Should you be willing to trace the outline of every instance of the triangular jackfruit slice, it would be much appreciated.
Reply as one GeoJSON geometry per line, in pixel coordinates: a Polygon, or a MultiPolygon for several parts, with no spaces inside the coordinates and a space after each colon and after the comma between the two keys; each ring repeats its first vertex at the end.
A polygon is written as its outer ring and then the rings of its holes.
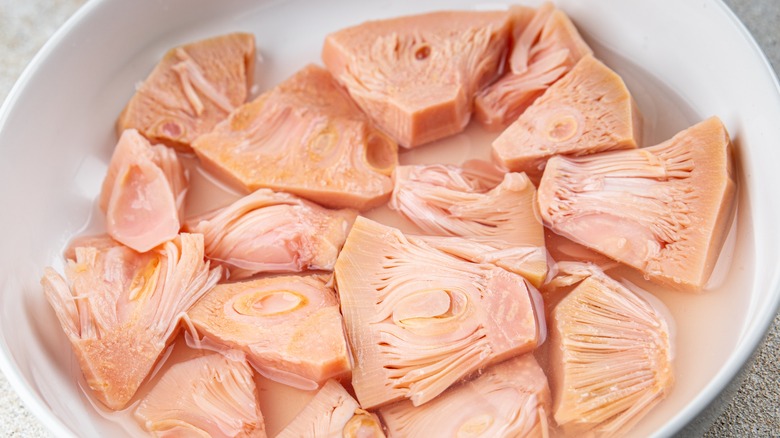
{"type": "Polygon", "coordinates": [[[493,154],[497,160],[512,171],[524,171],[532,178],[539,178],[547,160],[553,155],[583,155],[610,150],[636,148],[640,138],[641,117],[623,80],[613,71],[589,54],[578,61],[572,70],[556,82],[493,142],[493,154]]]}
{"type": "Polygon", "coordinates": [[[243,350],[260,373],[273,380],[307,390],[313,390],[329,378],[342,376],[350,372],[350,360],[337,299],[332,288],[326,285],[329,276],[277,276],[242,282],[220,284],[215,287],[188,312],[191,322],[200,334],[233,348],[243,350]]]}
{"type": "Polygon", "coordinates": [[[486,438],[535,437],[549,437],[548,418],[551,411],[551,398],[545,374],[531,353],[488,367],[472,380],[454,386],[427,404],[417,407],[407,400],[380,409],[379,414],[386,424],[389,436],[426,437],[482,437],[486,438]]]}
{"type": "Polygon", "coordinates": [[[514,30],[514,44],[509,60],[510,70],[497,81],[479,92],[475,100],[475,117],[484,125],[490,129],[502,129],[517,119],[520,114],[540,96],[556,81],[567,73],[584,56],[592,54],[592,51],[579,34],[576,28],[563,11],[555,8],[549,1],[535,10],[521,6],[513,6],[510,10],[513,16],[514,30]]]}
{"type": "Polygon", "coordinates": [[[603,273],[593,265],[570,273],[576,277],[587,277],[554,308],[552,315],[549,351],[553,370],[554,418],[563,430],[576,436],[592,430],[599,436],[613,436],[623,434],[649,410],[667,395],[673,383],[672,350],[669,325],[661,309],[603,273]]]}
{"type": "Polygon", "coordinates": [[[713,117],[682,131],[669,140],[653,147],[626,151],[617,151],[576,158],[556,157],[548,162],[538,193],[540,212],[546,225],[559,234],[640,270],[651,279],[676,288],[697,291],[703,288],[715,264],[730,221],[735,190],[729,136],[720,120],[713,117]]]}
{"type": "Polygon", "coordinates": [[[174,150],[162,145],[152,145],[134,129],[128,129],[123,132],[114,150],[102,188],[100,199],[100,207],[106,214],[106,225],[107,233],[120,242],[140,252],[147,251],[178,236],[184,211],[184,202],[188,187],[188,175],[174,150]]]}
{"type": "Polygon", "coordinates": [[[544,340],[544,317],[539,293],[522,277],[491,264],[474,263],[433,248],[422,239],[403,235],[400,231],[358,216],[337,261],[335,276],[348,336],[355,360],[352,385],[363,408],[370,409],[408,397],[416,406],[428,402],[460,379],[488,364],[532,350],[544,340]]]}
{"type": "Polygon", "coordinates": [[[461,132],[470,120],[474,94],[497,77],[509,45],[510,21],[507,12],[448,11],[422,14],[368,22],[332,33],[326,37],[322,53],[324,63],[338,81],[343,84],[360,107],[384,130],[405,147],[413,147],[461,132]]]}
{"type": "Polygon", "coordinates": [[[232,112],[229,117],[210,132],[199,137],[193,144],[193,148],[206,169],[230,183],[247,191],[265,188],[292,193],[328,207],[364,210],[385,203],[392,189],[390,175],[397,162],[397,144],[371,124],[368,118],[349,97],[326,69],[315,65],[308,65],[272,89],[232,112]]]}
{"type": "MultiPolygon", "coordinates": [[[[389,207],[398,211],[417,225],[427,234],[435,236],[452,236],[469,238],[464,252],[454,254],[476,262],[491,262],[489,254],[494,254],[493,260],[506,269],[524,276],[538,287],[546,276],[547,264],[543,226],[536,207],[536,189],[524,173],[503,173],[488,163],[475,160],[465,163],[462,167],[451,165],[429,165],[399,166],[394,173],[395,186],[389,207]],[[471,256],[466,255],[476,244],[484,246],[471,256]]],[[[443,250],[447,247],[455,248],[460,239],[446,239],[433,239],[427,243],[443,250]]]]}
{"type": "Polygon", "coordinates": [[[162,143],[183,151],[191,151],[190,144],[200,135],[207,133],[219,122],[226,118],[234,108],[244,103],[254,80],[255,46],[254,36],[246,33],[232,33],[195,42],[171,49],[138,88],[117,121],[117,129],[120,133],[126,129],[136,129],[154,143],[162,143]]]}
{"type": "Polygon", "coordinates": [[[348,209],[330,210],[287,193],[277,192],[267,189],[260,189],[227,206],[188,221],[187,231],[204,234],[206,257],[230,269],[230,279],[239,279],[265,272],[299,272],[307,270],[332,270],[337,255],[358,212],[348,209]]]}
{"type": "Polygon", "coordinates": [[[142,400],[135,411],[135,417],[146,430],[159,437],[198,437],[202,438],[233,437],[266,437],[264,419],[257,403],[257,392],[252,370],[244,359],[243,353],[230,352],[228,357],[218,353],[211,353],[171,365],[142,400]]]}
{"type": "Polygon", "coordinates": [[[129,402],[161,354],[177,332],[180,317],[219,280],[223,272],[219,267],[209,271],[209,263],[203,260],[203,239],[201,235],[185,233],[156,250],[144,253],[138,253],[106,238],[107,242],[74,249],[75,258],[67,261],[66,271],[67,281],[51,268],[47,268],[41,281],[46,295],[71,343],[87,382],[97,398],[111,409],[121,409],[129,402]]]}

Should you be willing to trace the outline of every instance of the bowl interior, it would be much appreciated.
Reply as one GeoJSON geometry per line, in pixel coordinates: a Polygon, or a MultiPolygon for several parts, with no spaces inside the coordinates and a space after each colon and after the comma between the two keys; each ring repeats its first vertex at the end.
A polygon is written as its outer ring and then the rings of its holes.
{"type": "MultiPolygon", "coordinates": [[[[255,73],[259,90],[266,90],[309,62],[318,62],[323,36],[334,30],[369,19],[440,9],[474,9],[477,2],[466,0],[423,0],[415,2],[307,1],[186,0],[129,2],[106,0],[90,2],[54,37],[30,66],[6,103],[0,121],[0,203],[7,211],[0,219],[3,243],[0,253],[0,364],[29,407],[58,435],[117,436],[130,433],[95,410],[77,385],[79,370],[53,312],[44,299],[39,282],[44,266],[63,267],[60,255],[67,241],[86,227],[101,227],[95,203],[115,139],[114,121],[134,90],[168,48],[204,37],[234,31],[254,32],[262,59],[255,73]]],[[[561,0],[556,3],[570,15],[599,57],[624,77],[645,118],[645,145],[652,145],[713,114],[721,118],[733,136],[738,171],[738,206],[735,221],[708,291],[699,295],[654,290],[670,309],[677,324],[677,358],[676,385],[669,398],[652,411],[634,430],[637,435],[668,435],[680,428],[720,392],[759,342],[780,301],[776,263],[780,249],[780,237],[774,224],[780,223],[780,205],[772,200],[771,190],[780,183],[780,174],[772,167],[780,161],[780,96],[774,75],[750,37],[725,6],[719,3],[673,1],[631,2],[561,0]]],[[[456,149],[467,155],[470,144],[483,141],[486,134],[471,128],[466,133],[405,155],[401,161],[433,161],[446,155],[449,161],[460,162],[456,149]]]]}

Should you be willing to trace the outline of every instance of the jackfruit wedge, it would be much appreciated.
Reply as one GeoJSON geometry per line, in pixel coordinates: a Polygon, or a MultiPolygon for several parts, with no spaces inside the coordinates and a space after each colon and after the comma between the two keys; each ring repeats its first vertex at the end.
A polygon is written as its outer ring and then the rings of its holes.
{"type": "Polygon", "coordinates": [[[356,103],[385,131],[405,147],[411,148],[461,132],[470,120],[475,93],[495,79],[499,73],[509,46],[510,30],[509,15],[502,11],[447,11],[429,13],[367,22],[335,32],[327,36],[322,51],[323,62],[338,81],[345,86],[356,103]]]}
{"type": "Polygon", "coordinates": [[[106,226],[108,234],[118,241],[137,251],[144,252],[176,237],[180,230],[180,225],[184,210],[184,202],[188,187],[188,174],[181,164],[175,151],[163,145],[152,145],[134,129],[129,129],[123,132],[114,150],[102,188],[99,203],[102,211],[106,213],[106,226]]]}
{"type": "Polygon", "coordinates": [[[151,73],[139,86],[117,121],[117,129],[120,133],[126,129],[136,129],[153,143],[161,143],[189,153],[191,144],[197,137],[210,131],[219,122],[226,118],[231,111],[247,99],[254,79],[255,47],[254,35],[245,33],[231,33],[187,44],[169,50],[151,73]]]}
{"type": "Polygon", "coordinates": [[[581,58],[569,73],[549,87],[533,104],[492,143],[494,159],[512,171],[524,171],[534,180],[540,177],[547,160],[554,155],[571,155],[580,156],[610,150],[636,148],[641,137],[641,116],[623,80],[613,71],[592,56],[588,55],[581,58]]]}
{"type": "Polygon", "coordinates": [[[719,119],[712,117],[677,134],[671,139],[656,146],[635,150],[617,151],[576,158],[555,157],[549,161],[538,191],[540,213],[546,225],[555,232],[641,271],[650,279],[678,289],[698,291],[704,287],[716,262],[730,222],[735,191],[730,137],[719,119]]]}
{"type": "Polygon", "coordinates": [[[232,348],[244,351],[255,368],[267,378],[305,390],[313,390],[330,378],[348,375],[351,366],[337,299],[332,288],[326,285],[330,276],[277,276],[242,282],[219,284],[187,313],[198,333],[232,348]]]}
{"type": "Polygon", "coordinates": [[[598,436],[621,436],[669,393],[673,383],[672,350],[668,323],[660,309],[611,278],[592,265],[571,274],[586,278],[553,309],[549,349],[553,375],[551,379],[554,397],[554,418],[565,432],[577,436],[591,430],[598,436]]]}
{"type": "MultiPolygon", "coordinates": [[[[466,237],[473,243],[483,245],[487,251],[480,251],[473,255],[464,257],[477,262],[488,262],[488,253],[493,253],[500,266],[525,276],[538,288],[548,272],[543,227],[535,202],[536,189],[524,173],[503,173],[489,163],[476,160],[465,163],[462,167],[451,165],[429,165],[399,166],[394,173],[395,186],[389,206],[402,214],[416,224],[426,233],[436,236],[466,237]],[[518,261],[509,254],[521,252],[519,270],[513,269],[511,260],[518,261]]],[[[433,239],[443,245],[449,239],[433,239]]],[[[475,245],[469,244],[463,248],[467,251],[475,245]]]]}
{"type": "Polygon", "coordinates": [[[260,189],[225,207],[190,220],[186,225],[187,231],[204,234],[206,257],[229,269],[231,279],[240,279],[264,272],[299,272],[307,270],[332,270],[337,256],[357,212],[349,209],[330,210],[287,193],[275,192],[268,189],[260,189]]]}
{"type": "Polygon", "coordinates": [[[410,437],[482,437],[486,438],[513,437],[549,437],[548,417],[551,410],[551,398],[546,376],[532,354],[526,354],[486,368],[474,379],[454,386],[432,401],[416,408],[410,401],[402,401],[380,409],[379,414],[386,424],[389,436],[410,437]]]}
{"type": "Polygon", "coordinates": [[[535,10],[521,6],[515,6],[509,10],[513,15],[514,33],[514,45],[509,60],[509,71],[497,81],[479,92],[475,99],[475,117],[485,126],[490,129],[503,129],[512,122],[556,81],[568,73],[583,56],[590,55],[592,51],[579,34],[576,28],[563,11],[556,9],[552,3],[547,2],[535,10]]]}
{"type": "Polygon", "coordinates": [[[209,263],[203,261],[203,239],[201,235],[185,233],[154,251],[138,253],[107,238],[104,243],[72,249],[76,258],[67,260],[66,271],[67,281],[52,268],[47,268],[41,281],[47,298],[71,343],[87,382],[97,399],[113,410],[121,409],[129,402],[161,354],[177,332],[180,316],[217,283],[222,274],[221,268],[209,269],[209,263]]]}
{"type": "Polygon", "coordinates": [[[358,217],[336,262],[335,277],[348,337],[354,356],[352,384],[361,406],[370,409],[407,397],[417,406],[432,400],[454,383],[484,366],[531,350],[543,342],[545,326],[541,298],[535,288],[522,277],[491,264],[471,262],[436,249],[420,238],[404,235],[396,229],[358,217]]]}
{"type": "Polygon", "coordinates": [[[212,131],[197,138],[192,146],[204,167],[227,182],[249,192],[262,187],[292,193],[331,208],[352,208],[364,210],[386,203],[392,188],[390,176],[397,162],[397,144],[374,126],[326,69],[313,65],[308,65],[275,87],[250,102],[235,109],[226,120],[218,124],[212,131]]]}
{"type": "Polygon", "coordinates": [[[262,438],[266,437],[264,421],[257,402],[257,392],[252,372],[243,355],[232,351],[228,356],[212,353],[174,364],[168,368],[137,407],[134,414],[142,427],[157,437],[199,437],[203,438],[236,437],[246,438],[253,437],[262,438]]]}

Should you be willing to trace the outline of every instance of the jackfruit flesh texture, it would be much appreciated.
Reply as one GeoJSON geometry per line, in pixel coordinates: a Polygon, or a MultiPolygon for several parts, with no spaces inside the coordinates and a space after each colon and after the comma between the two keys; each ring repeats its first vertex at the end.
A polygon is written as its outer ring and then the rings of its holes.
{"type": "MultiPolygon", "coordinates": [[[[453,254],[477,262],[497,263],[502,267],[526,277],[536,286],[540,285],[547,273],[547,258],[544,246],[544,233],[535,202],[536,189],[524,173],[504,173],[490,163],[475,160],[465,163],[462,167],[451,165],[431,165],[399,166],[394,173],[395,186],[389,206],[417,224],[425,233],[435,236],[453,236],[470,238],[468,243],[453,254]],[[470,255],[464,254],[479,247],[479,250],[470,255]]],[[[442,250],[455,249],[454,244],[462,239],[431,239],[428,243],[442,250]]]]}
{"type": "Polygon", "coordinates": [[[540,177],[547,160],[554,155],[571,155],[580,156],[609,150],[628,149],[636,148],[641,137],[641,116],[623,80],[613,71],[592,56],[588,55],[579,60],[571,71],[555,83],[494,141],[492,145],[494,158],[501,164],[512,171],[525,171],[535,182],[540,177]]]}
{"type": "Polygon", "coordinates": [[[225,119],[234,108],[245,102],[254,79],[255,49],[254,35],[246,33],[232,33],[211,38],[171,49],[138,88],[117,121],[117,129],[120,133],[126,129],[136,129],[153,143],[161,143],[186,152],[191,151],[190,145],[198,136],[209,132],[219,122],[225,119]]]}
{"type": "Polygon", "coordinates": [[[114,150],[106,176],[103,182],[99,203],[101,209],[106,215],[106,227],[108,234],[118,241],[140,252],[145,252],[176,237],[180,230],[180,224],[184,209],[184,202],[188,187],[188,175],[181,164],[175,151],[163,145],[152,145],[134,129],[128,129],[123,132],[114,150]]]}
{"type": "Polygon", "coordinates": [[[257,402],[257,392],[251,368],[240,353],[232,352],[226,356],[218,353],[211,353],[174,364],[168,368],[145,397],[141,401],[133,414],[144,429],[158,437],[199,437],[203,438],[232,437],[266,437],[264,421],[257,402]]]}
{"type": "Polygon", "coordinates": [[[673,383],[672,352],[669,325],[657,303],[652,303],[606,275],[592,264],[583,270],[570,274],[586,278],[554,308],[552,315],[550,347],[555,420],[565,432],[577,436],[589,431],[597,436],[618,436],[624,434],[669,392],[673,383]]]}
{"type": "Polygon", "coordinates": [[[348,209],[330,210],[286,193],[276,192],[266,189],[260,189],[228,206],[189,221],[186,228],[190,231],[204,234],[206,257],[228,268],[232,279],[240,279],[264,272],[299,272],[307,270],[332,270],[338,253],[358,212],[348,209]]]}
{"type": "Polygon", "coordinates": [[[703,288],[712,271],[724,239],[732,214],[735,188],[731,158],[731,144],[728,134],[719,119],[713,117],[682,131],[669,140],[656,146],[636,150],[618,151],[576,158],[557,157],[550,160],[539,188],[538,199],[541,214],[545,224],[555,232],[641,271],[650,279],[678,289],[697,291],[703,288]]]}
{"type": "Polygon", "coordinates": [[[337,300],[333,289],[325,284],[330,278],[325,276],[278,276],[242,282],[219,284],[187,313],[197,332],[230,348],[243,350],[257,370],[266,377],[301,389],[312,390],[330,378],[348,375],[351,366],[337,300]]]}
{"type": "Polygon", "coordinates": [[[421,239],[404,235],[396,229],[359,217],[355,223],[336,263],[335,276],[349,342],[355,352],[352,384],[361,406],[370,409],[408,397],[416,406],[428,402],[459,380],[486,365],[532,350],[543,341],[545,324],[539,293],[520,276],[491,264],[475,263],[436,249],[421,239]]]}
{"type": "Polygon", "coordinates": [[[248,191],[264,188],[289,192],[330,208],[352,208],[363,210],[386,203],[392,189],[391,174],[398,160],[396,142],[378,130],[325,69],[310,64],[269,91],[233,111],[227,120],[217,125],[210,133],[202,135],[192,145],[204,168],[234,185],[248,191]]]}
{"type": "Polygon", "coordinates": [[[524,173],[504,173],[496,168],[490,168],[488,162],[476,163],[472,160],[462,167],[451,165],[427,165],[399,166],[394,174],[394,191],[389,205],[419,226],[426,234],[448,236],[495,238],[515,245],[544,246],[543,228],[537,213],[534,201],[536,189],[524,173]],[[469,163],[476,168],[468,167],[469,163]]]}
{"type": "Polygon", "coordinates": [[[386,438],[382,426],[376,415],[361,409],[356,400],[335,380],[328,380],[315,396],[284,430],[279,433],[275,438],[328,437],[361,438],[386,438]]]}
{"type": "Polygon", "coordinates": [[[500,73],[510,43],[510,27],[509,14],[503,11],[448,11],[422,14],[367,22],[332,33],[326,37],[322,52],[323,62],[338,81],[345,86],[354,100],[381,128],[405,147],[410,148],[461,132],[470,120],[475,93],[494,80],[500,73]]]}
{"type": "Polygon", "coordinates": [[[472,380],[455,385],[433,400],[417,408],[409,401],[404,400],[379,409],[379,413],[386,425],[390,436],[427,437],[441,436],[456,437],[545,437],[549,435],[549,415],[551,411],[551,398],[545,374],[531,353],[488,367],[472,380]]]}
{"type": "Polygon", "coordinates": [[[592,51],[579,34],[576,28],[563,11],[556,9],[552,3],[547,2],[537,9],[514,5],[510,10],[513,24],[513,48],[508,61],[509,69],[499,80],[480,91],[475,98],[475,117],[489,129],[503,129],[512,122],[556,81],[565,75],[584,56],[592,54],[592,51]]]}
{"type": "Polygon", "coordinates": [[[106,237],[102,242],[94,238],[90,240],[95,246],[78,247],[72,250],[74,258],[68,260],[65,273],[67,280],[51,268],[46,268],[42,283],[46,295],[71,343],[88,385],[97,399],[111,409],[121,409],[128,403],[165,348],[172,340],[177,330],[180,316],[217,283],[222,274],[220,268],[209,270],[209,263],[203,261],[203,240],[201,235],[185,233],[154,251],[138,253],[106,237]]]}

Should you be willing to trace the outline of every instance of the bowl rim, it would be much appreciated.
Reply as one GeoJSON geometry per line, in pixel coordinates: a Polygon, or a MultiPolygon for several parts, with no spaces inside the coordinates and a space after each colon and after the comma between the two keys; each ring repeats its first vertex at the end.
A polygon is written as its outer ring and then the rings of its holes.
{"type": "MultiPolygon", "coordinates": [[[[680,431],[704,412],[738,375],[749,362],[763,341],[780,309],[780,269],[776,269],[771,277],[768,305],[761,307],[752,321],[751,327],[740,336],[740,341],[714,377],[689,403],[654,434],[656,436],[670,436],[680,431]]],[[[9,115],[36,72],[48,57],[62,46],[67,36],[75,29],[91,14],[100,7],[120,0],[87,0],[58,28],[33,57],[11,88],[0,109],[0,134],[4,129],[9,115]]],[[[25,406],[42,424],[47,430],[57,436],[76,436],[74,432],[58,417],[51,411],[40,397],[36,395],[12,358],[4,339],[0,339],[0,369],[25,406]]],[[[754,37],[732,9],[722,0],[715,0],[714,4],[735,28],[750,48],[753,54],[763,65],[763,74],[770,74],[774,87],[774,96],[780,103],[780,81],[774,68],[754,37]]]]}

